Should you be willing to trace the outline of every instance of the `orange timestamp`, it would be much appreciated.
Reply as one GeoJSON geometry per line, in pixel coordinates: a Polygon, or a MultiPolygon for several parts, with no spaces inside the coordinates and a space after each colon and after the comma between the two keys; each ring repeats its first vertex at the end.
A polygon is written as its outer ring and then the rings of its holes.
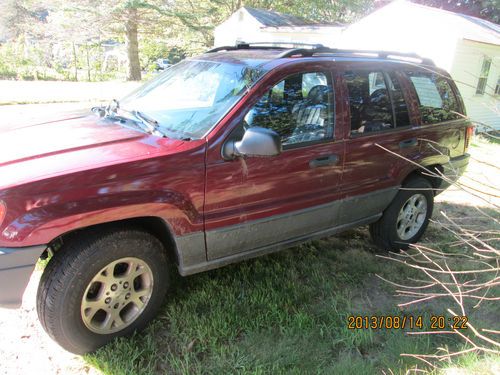
{"type": "Polygon", "coordinates": [[[347,329],[421,329],[428,328],[432,330],[440,330],[448,328],[455,329],[467,329],[468,318],[465,316],[460,316],[446,317],[442,315],[432,315],[426,318],[420,315],[416,316],[408,315],[382,315],[378,316],[348,316],[347,323],[347,329]]]}

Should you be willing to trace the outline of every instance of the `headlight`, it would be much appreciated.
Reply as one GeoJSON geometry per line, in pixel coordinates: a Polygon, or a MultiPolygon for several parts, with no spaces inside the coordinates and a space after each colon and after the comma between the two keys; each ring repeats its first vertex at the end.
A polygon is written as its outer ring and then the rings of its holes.
{"type": "Polygon", "coordinates": [[[7,208],[5,203],[2,201],[0,201],[0,225],[1,225],[5,217],[7,208]]]}

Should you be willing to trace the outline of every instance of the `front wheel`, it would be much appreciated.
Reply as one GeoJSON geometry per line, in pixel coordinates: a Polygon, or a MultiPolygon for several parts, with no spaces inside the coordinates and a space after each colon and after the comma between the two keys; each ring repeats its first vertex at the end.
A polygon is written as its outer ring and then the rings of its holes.
{"type": "Polygon", "coordinates": [[[104,345],[116,337],[126,335],[145,326],[155,315],[161,305],[168,286],[167,262],[163,246],[157,238],[139,229],[119,229],[92,233],[85,236],[74,236],[66,241],[63,247],[48,264],[41,279],[37,296],[37,311],[42,325],[49,335],[66,350],[78,354],[88,353],[104,345]]]}
{"type": "Polygon", "coordinates": [[[428,180],[420,177],[416,177],[407,182],[399,192],[378,221],[370,225],[370,233],[373,240],[376,245],[384,250],[391,251],[398,251],[401,249],[407,249],[409,245],[416,242],[420,239],[428,225],[432,213],[434,196],[432,186],[428,180]]]}

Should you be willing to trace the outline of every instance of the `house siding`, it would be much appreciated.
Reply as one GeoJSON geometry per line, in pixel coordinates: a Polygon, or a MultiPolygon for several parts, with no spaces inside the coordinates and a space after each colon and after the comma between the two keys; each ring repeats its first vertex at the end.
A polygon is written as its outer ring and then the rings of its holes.
{"type": "Polygon", "coordinates": [[[250,13],[243,8],[241,8],[234,13],[224,22],[215,28],[214,33],[214,46],[217,47],[221,46],[234,45],[238,42],[263,41],[263,37],[261,29],[264,26],[256,20],[250,13]]]}
{"type": "MultiPolygon", "coordinates": [[[[461,40],[457,44],[450,74],[456,82],[466,106],[467,114],[473,121],[477,121],[485,124],[498,130],[500,129],[500,98],[494,94],[496,85],[500,75],[500,46],[467,40],[461,40]],[[484,56],[488,56],[492,61],[485,92],[483,95],[476,95],[476,89],[479,76],[483,62],[484,56]]],[[[484,126],[478,124],[478,129],[484,126]]]]}

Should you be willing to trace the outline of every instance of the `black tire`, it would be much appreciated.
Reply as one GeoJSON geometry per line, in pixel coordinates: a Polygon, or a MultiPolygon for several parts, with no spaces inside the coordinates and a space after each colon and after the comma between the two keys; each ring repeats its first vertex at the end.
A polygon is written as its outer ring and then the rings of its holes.
{"type": "MultiPolygon", "coordinates": [[[[155,317],[164,299],[169,283],[166,255],[162,243],[152,235],[139,229],[123,229],[115,228],[102,231],[87,231],[79,235],[77,234],[65,239],[63,247],[53,256],[42,275],[37,294],[37,310],[40,322],[49,336],[65,349],[76,354],[85,354],[96,350],[116,337],[123,336],[142,329],[155,317]],[[109,264],[126,257],[139,260],[148,266],[147,270],[148,280],[153,280],[148,286],[148,295],[141,310],[134,307],[135,317],[121,330],[107,334],[97,333],[89,329],[82,317],[83,297],[88,291],[95,277],[109,264]]],[[[115,303],[120,298],[124,299],[124,291],[119,290],[120,296],[113,296],[115,303]]],[[[140,267],[135,267],[134,275],[140,267]]],[[[102,314],[109,312],[103,310],[102,314]]]]}
{"type": "Polygon", "coordinates": [[[370,225],[370,232],[373,242],[381,249],[385,251],[396,251],[407,249],[411,243],[415,243],[421,238],[427,227],[432,214],[434,199],[434,195],[431,184],[427,179],[420,177],[415,177],[404,184],[403,189],[399,191],[389,206],[384,212],[382,217],[376,222],[370,225]],[[409,238],[402,238],[398,232],[398,216],[401,210],[408,200],[414,196],[418,196],[419,193],[426,198],[427,208],[425,218],[419,230],[409,238]]]}

